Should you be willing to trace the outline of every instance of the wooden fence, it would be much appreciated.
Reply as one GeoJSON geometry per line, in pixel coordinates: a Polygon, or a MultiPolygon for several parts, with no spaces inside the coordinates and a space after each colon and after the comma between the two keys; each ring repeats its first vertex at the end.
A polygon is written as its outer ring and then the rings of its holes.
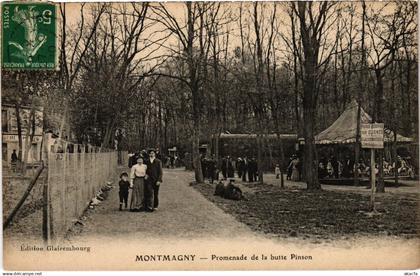
{"type": "MultiPolygon", "coordinates": [[[[44,212],[44,229],[44,238],[51,239],[59,239],[65,236],[66,233],[80,217],[88,206],[90,201],[107,181],[111,181],[114,185],[117,180],[118,152],[112,151],[110,152],[69,153],[61,154],[50,154],[48,160],[48,185],[46,195],[48,206],[44,212]]],[[[127,154],[123,152],[123,157],[127,154]]]]}

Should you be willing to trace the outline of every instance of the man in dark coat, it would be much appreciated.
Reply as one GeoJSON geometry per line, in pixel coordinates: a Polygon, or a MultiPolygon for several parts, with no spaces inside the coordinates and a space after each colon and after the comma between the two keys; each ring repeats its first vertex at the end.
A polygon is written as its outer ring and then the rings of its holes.
{"type": "Polygon", "coordinates": [[[291,180],[291,178],[293,167],[292,162],[295,158],[297,156],[293,155],[289,158],[289,161],[287,169],[287,175],[286,180],[291,180]]]}
{"type": "Polygon", "coordinates": [[[252,158],[250,162],[250,168],[251,166],[250,170],[252,171],[252,181],[250,182],[254,182],[258,181],[258,163],[256,159],[254,158],[252,158]]]}
{"type": "Polygon", "coordinates": [[[248,179],[249,177],[248,181],[250,182],[254,182],[255,180],[255,162],[254,158],[252,158],[249,160],[248,171],[248,179]]]}
{"type": "Polygon", "coordinates": [[[146,162],[147,167],[146,172],[147,178],[145,182],[145,211],[152,212],[153,210],[157,210],[159,203],[158,194],[159,196],[159,189],[162,182],[162,175],[163,173],[162,168],[162,164],[160,160],[156,158],[156,153],[153,149],[149,151],[149,159],[147,163],[146,162]]]}
{"type": "Polygon", "coordinates": [[[203,178],[204,180],[208,178],[208,160],[204,157],[201,158],[201,163],[203,178]]]}
{"type": "Polygon", "coordinates": [[[214,158],[214,156],[213,154],[211,158],[207,163],[207,172],[210,184],[211,182],[212,184],[215,178],[216,170],[216,162],[214,158]]]}
{"type": "Polygon", "coordinates": [[[246,156],[245,156],[242,163],[242,181],[245,182],[246,182],[246,177],[248,172],[248,174],[248,180],[249,178],[249,174],[248,169],[249,171],[249,161],[246,156]]]}
{"type": "Polygon", "coordinates": [[[140,155],[140,153],[136,152],[129,158],[128,166],[129,164],[129,168],[130,168],[137,163],[137,160],[140,155]]]}
{"type": "Polygon", "coordinates": [[[232,161],[229,155],[227,158],[227,177],[230,178],[234,178],[234,169],[232,161]]]}
{"type": "Polygon", "coordinates": [[[258,170],[258,162],[254,157],[253,161],[253,165],[254,177],[254,181],[258,181],[259,177],[258,170]]]}
{"type": "Polygon", "coordinates": [[[242,158],[239,157],[237,160],[236,165],[237,170],[238,174],[238,177],[241,178],[242,178],[243,168],[243,162],[242,158]]]}
{"type": "Polygon", "coordinates": [[[350,178],[352,176],[351,174],[353,166],[352,162],[349,156],[347,154],[346,156],[343,163],[342,176],[345,178],[350,178]]]}
{"type": "Polygon", "coordinates": [[[18,157],[16,153],[16,151],[17,150],[13,149],[13,153],[11,155],[11,166],[13,171],[15,172],[16,170],[17,165],[18,161],[18,157]]]}
{"type": "Polygon", "coordinates": [[[258,163],[256,159],[254,158],[252,158],[252,162],[251,165],[252,169],[253,179],[254,182],[258,181],[258,163]]]}
{"type": "Polygon", "coordinates": [[[227,179],[227,158],[223,158],[221,162],[221,168],[222,174],[224,179],[227,179]]]}

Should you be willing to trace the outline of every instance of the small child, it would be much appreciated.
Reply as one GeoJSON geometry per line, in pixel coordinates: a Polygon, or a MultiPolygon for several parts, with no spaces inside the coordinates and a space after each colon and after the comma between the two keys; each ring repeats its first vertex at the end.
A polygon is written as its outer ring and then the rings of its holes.
{"type": "Polygon", "coordinates": [[[120,201],[119,206],[119,210],[122,211],[122,206],[124,202],[125,205],[126,210],[127,208],[127,204],[129,191],[130,183],[128,180],[128,174],[125,172],[124,172],[120,175],[119,188],[119,195],[120,201]]]}
{"type": "Polygon", "coordinates": [[[277,179],[281,178],[280,177],[280,172],[281,174],[279,164],[276,164],[275,169],[276,180],[277,179]]]}

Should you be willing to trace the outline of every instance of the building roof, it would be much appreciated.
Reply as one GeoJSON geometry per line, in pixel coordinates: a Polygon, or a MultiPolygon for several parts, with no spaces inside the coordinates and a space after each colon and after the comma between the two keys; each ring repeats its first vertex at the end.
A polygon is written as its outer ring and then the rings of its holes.
{"type": "MultiPolygon", "coordinates": [[[[339,116],[335,122],[331,124],[328,128],[323,131],[316,136],[315,137],[315,144],[347,144],[356,142],[357,120],[358,103],[356,101],[352,101],[343,113],[339,116]]],[[[370,115],[361,107],[360,122],[362,124],[367,123],[371,123],[372,119],[370,115]]],[[[392,142],[394,138],[394,134],[390,129],[385,128],[384,130],[385,142],[392,142]]],[[[397,142],[412,142],[414,139],[397,134],[397,142]]]]}

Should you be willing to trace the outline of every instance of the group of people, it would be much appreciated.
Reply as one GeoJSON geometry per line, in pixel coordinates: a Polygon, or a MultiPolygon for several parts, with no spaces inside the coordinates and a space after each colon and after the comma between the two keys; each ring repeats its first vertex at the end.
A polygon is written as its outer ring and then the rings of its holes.
{"type": "Polygon", "coordinates": [[[329,159],[323,156],[319,161],[318,170],[318,175],[319,179],[328,178],[338,178],[342,177],[346,178],[350,177],[353,173],[354,167],[354,161],[347,156],[341,161],[337,159],[334,155],[331,155],[329,159]]]}
{"type": "MultiPolygon", "coordinates": [[[[370,176],[370,166],[366,164],[364,160],[360,159],[358,163],[355,163],[353,159],[348,156],[346,156],[343,160],[339,160],[333,155],[329,158],[322,157],[319,162],[318,175],[320,179],[327,178],[350,178],[354,176],[354,172],[356,169],[359,176],[370,176]]],[[[383,171],[385,176],[389,176],[394,175],[395,170],[397,170],[398,175],[405,175],[410,176],[413,174],[413,170],[406,160],[405,160],[399,156],[397,158],[397,162],[389,163],[384,157],[383,162],[383,171]]],[[[379,166],[377,161],[375,167],[375,174],[379,174],[379,166]]]]}
{"type": "Polygon", "coordinates": [[[297,181],[301,181],[302,162],[296,154],[294,154],[290,157],[289,162],[287,169],[287,175],[286,179],[288,180],[297,181]]]}
{"type": "Polygon", "coordinates": [[[179,158],[176,154],[174,155],[166,156],[164,159],[164,163],[166,168],[175,168],[179,166],[179,158]]]}
{"type": "Polygon", "coordinates": [[[254,182],[258,180],[258,164],[254,157],[249,159],[246,157],[243,158],[239,157],[235,161],[229,156],[223,157],[219,163],[213,154],[210,158],[206,157],[202,157],[201,161],[201,165],[204,179],[208,179],[210,183],[214,183],[212,182],[219,179],[219,173],[222,172],[223,179],[234,178],[235,176],[235,171],[237,171],[237,175],[243,181],[254,182]]]}
{"type": "Polygon", "coordinates": [[[248,182],[254,182],[258,181],[258,164],[257,160],[253,157],[249,159],[246,157],[243,158],[239,157],[237,161],[238,175],[244,182],[247,181],[247,177],[248,178],[248,182]]]}
{"type": "Polygon", "coordinates": [[[202,157],[201,160],[201,164],[203,176],[204,179],[208,179],[210,183],[212,183],[216,180],[218,180],[218,177],[219,171],[217,168],[217,162],[213,154],[211,157],[212,158],[202,157]]]}
{"type": "Polygon", "coordinates": [[[163,173],[161,160],[157,157],[158,151],[153,149],[152,149],[147,152],[144,150],[130,157],[129,165],[131,169],[130,174],[125,172],[121,174],[119,185],[119,198],[120,196],[119,210],[123,210],[123,206],[131,211],[136,212],[143,211],[148,212],[152,212],[158,209],[159,203],[159,191],[162,180],[163,173]],[[129,205],[128,204],[129,192],[131,189],[131,199],[129,205]],[[136,161],[135,165],[132,159],[135,155],[136,161]]]}

